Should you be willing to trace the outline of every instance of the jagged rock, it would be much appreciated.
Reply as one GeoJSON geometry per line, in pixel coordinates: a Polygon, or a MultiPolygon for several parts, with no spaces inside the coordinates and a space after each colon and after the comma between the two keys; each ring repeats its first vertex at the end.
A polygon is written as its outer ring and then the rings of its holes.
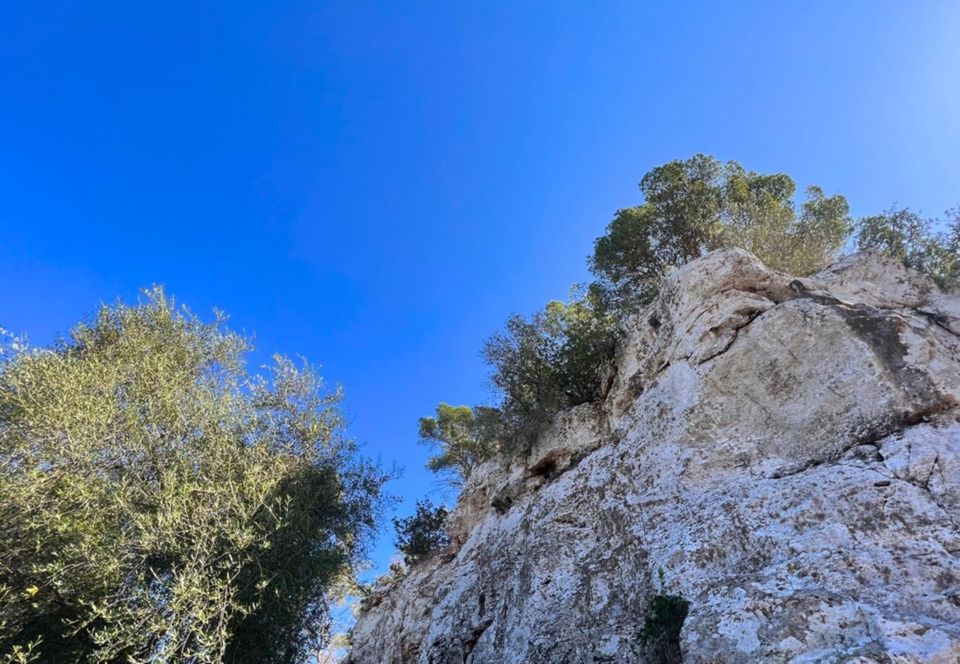
{"type": "Polygon", "coordinates": [[[536,476],[549,477],[557,473],[565,471],[572,464],[609,439],[609,431],[607,427],[607,419],[598,405],[589,403],[580,405],[558,414],[551,425],[539,436],[530,453],[526,465],[532,475],[536,476]]]}
{"type": "Polygon", "coordinates": [[[653,593],[676,594],[690,603],[679,638],[684,662],[960,662],[960,325],[960,302],[925,279],[876,254],[857,254],[808,279],[771,272],[748,253],[730,249],[693,262],[671,275],[657,300],[632,320],[617,355],[617,372],[603,406],[562,414],[526,460],[489,462],[469,480],[454,516],[457,544],[452,551],[417,566],[356,623],[351,661],[358,663],[654,662],[639,637],[653,593]]]}
{"type": "Polygon", "coordinates": [[[899,262],[885,256],[876,249],[859,254],[855,254],[839,261],[816,276],[817,281],[827,286],[832,294],[839,299],[850,301],[869,301],[875,306],[886,308],[919,308],[937,291],[935,284],[929,277],[903,268],[899,262]]]}
{"type": "Polygon", "coordinates": [[[475,469],[458,499],[457,507],[448,518],[447,528],[455,545],[461,545],[467,538],[477,523],[492,509],[502,512],[508,510],[516,497],[542,482],[535,477],[529,477],[526,472],[526,462],[522,459],[509,459],[498,457],[485,462],[475,469]]]}

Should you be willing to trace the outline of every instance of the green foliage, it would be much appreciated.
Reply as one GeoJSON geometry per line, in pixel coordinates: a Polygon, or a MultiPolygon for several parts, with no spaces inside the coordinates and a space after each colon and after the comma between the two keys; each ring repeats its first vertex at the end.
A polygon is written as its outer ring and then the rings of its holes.
{"type": "Polygon", "coordinates": [[[395,542],[398,549],[404,556],[404,560],[407,565],[411,565],[450,545],[449,535],[445,532],[445,525],[448,515],[447,511],[442,505],[435,508],[429,500],[424,499],[417,502],[415,514],[409,517],[393,520],[397,538],[395,542]]]}
{"type": "Polygon", "coordinates": [[[664,590],[664,570],[658,569],[661,593],[647,595],[644,624],[638,635],[639,642],[647,651],[652,661],[661,664],[672,664],[681,662],[680,639],[681,630],[689,612],[690,603],[679,595],[666,594],[664,590]]]}
{"type": "Polygon", "coordinates": [[[639,641],[653,652],[653,661],[667,664],[681,661],[679,645],[680,633],[689,611],[689,602],[678,595],[670,595],[659,594],[648,597],[647,610],[643,627],[640,632],[639,641]]]}
{"type": "Polygon", "coordinates": [[[907,267],[928,275],[944,290],[954,290],[960,287],[960,209],[949,210],[945,221],[925,219],[907,208],[899,209],[895,208],[881,214],[861,219],[858,223],[857,243],[860,250],[877,249],[890,257],[900,261],[907,267]],[[933,230],[939,226],[947,230],[940,232],[933,230]]]}
{"type": "Polygon", "coordinates": [[[8,586],[0,585],[0,635],[11,635],[8,641],[0,652],[0,664],[27,664],[38,660],[40,655],[39,648],[41,641],[41,637],[36,637],[32,640],[22,641],[22,635],[13,636],[15,627],[22,619],[39,590],[36,586],[29,586],[22,591],[19,596],[8,586]]]}
{"type": "Polygon", "coordinates": [[[597,239],[589,265],[598,278],[596,288],[619,313],[628,313],[653,299],[660,279],[669,271],[718,248],[737,246],[752,252],[772,268],[804,276],[832,262],[852,230],[847,202],[841,195],[827,197],[818,187],[807,188],[806,199],[798,209],[793,201],[796,185],[786,174],[765,175],[746,170],[735,161],[722,164],[711,156],[699,154],[685,161],[673,161],[653,169],[639,183],[645,200],[640,206],[618,210],[605,235],[597,239]]]}
{"type": "Polygon", "coordinates": [[[33,647],[43,661],[124,662],[298,662],[326,636],[327,600],[358,564],[380,508],[384,473],[358,457],[354,445],[342,435],[341,392],[326,392],[315,373],[278,356],[268,377],[247,374],[243,362],[249,342],[226,329],[222,317],[205,324],[155,289],[141,305],[104,307],[54,349],[15,353],[0,368],[0,571],[0,657],[33,647]]]}
{"type": "Polygon", "coordinates": [[[462,485],[476,466],[491,458],[496,454],[501,436],[501,417],[498,409],[480,406],[473,408],[466,406],[452,406],[442,402],[436,409],[436,417],[424,417],[419,420],[419,435],[422,443],[432,446],[438,453],[428,459],[427,467],[434,472],[446,474],[451,484],[458,486],[462,485]]]}
{"type": "Polygon", "coordinates": [[[505,328],[488,339],[484,348],[484,356],[493,369],[491,381],[503,394],[501,412],[505,430],[504,439],[506,450],[515,453],[525,451],[534,441],[537,435],[559,410],[598,399],[602,393],[601,377],[603,368],[611,363],[616,345],[616,327],[614,319],[589,294],[565,304],[554,300],[528,320],[516,315],[508,320],[505,328]]]}

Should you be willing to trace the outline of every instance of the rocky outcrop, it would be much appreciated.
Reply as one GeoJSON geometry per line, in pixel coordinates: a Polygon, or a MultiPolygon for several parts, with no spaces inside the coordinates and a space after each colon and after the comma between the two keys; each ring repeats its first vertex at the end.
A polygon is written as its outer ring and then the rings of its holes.
{"type": "Polygon", "coordinates": [[[617,357],[617,372],[604,404],[562,414],[526,459],[488,462],[474,473],[451,521],[456,546],[412,570],[400,583],[375,591],[354,630],[353,663],[640,662],[657,659],[640,637],[655,594],[675,594],[690,603],[678,644],[684,662],[958,662],[960,654],[960,300],[876,254],[853,255],[812,278],[799,279],[769,270],[744,251],[728,250],[699,259],[671,275],[657,300],[631,321],[617,357]]]}

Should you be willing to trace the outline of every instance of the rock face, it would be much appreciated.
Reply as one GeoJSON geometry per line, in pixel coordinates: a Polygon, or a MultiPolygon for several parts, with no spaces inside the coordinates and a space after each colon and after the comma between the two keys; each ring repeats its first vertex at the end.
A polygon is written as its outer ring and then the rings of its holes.
{"type": "Polygon", "coordinates": [[[473,474],[452,518],[455,546],[413,569],[401,582],[375,591],[355,628],[352,663],[657,662],[640,637],[654,594],[679,595],[690,603],[678,643],[684,662],[960,662],[960,298],[939,292],[931,282],[874,253],[855,255],[810,278],[799,279],[769,270],[745,251],[729,250],[709,255],[673,273],[655,302],[632,320],[617,357],[617,371],[605,403],[563,413],[526,459],[488,462],[473,474]]]}

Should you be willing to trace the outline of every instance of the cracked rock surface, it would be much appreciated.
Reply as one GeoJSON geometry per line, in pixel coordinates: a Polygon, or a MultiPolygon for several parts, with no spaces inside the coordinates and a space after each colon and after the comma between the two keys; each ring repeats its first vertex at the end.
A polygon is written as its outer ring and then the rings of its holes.
{"type": "Polygon", "coordinates": [[[375,589],[355,627],[351,663],[648,662],[638,639],[651,593],[670,592],[691,602],[679,641],[684,662],[960,662],[960,297],[939,292],[930,281],[872,252],[849,257],[814,277],[799,279],[769,270],[747,252],[729,249],[697,260],[671,275],[657,300],[632,320],[617,355],[617,373],[604,403],[563,412],[526,459],[491,461],[475,470],[450,521],[454,544],[391,586],[375,589]]]}

